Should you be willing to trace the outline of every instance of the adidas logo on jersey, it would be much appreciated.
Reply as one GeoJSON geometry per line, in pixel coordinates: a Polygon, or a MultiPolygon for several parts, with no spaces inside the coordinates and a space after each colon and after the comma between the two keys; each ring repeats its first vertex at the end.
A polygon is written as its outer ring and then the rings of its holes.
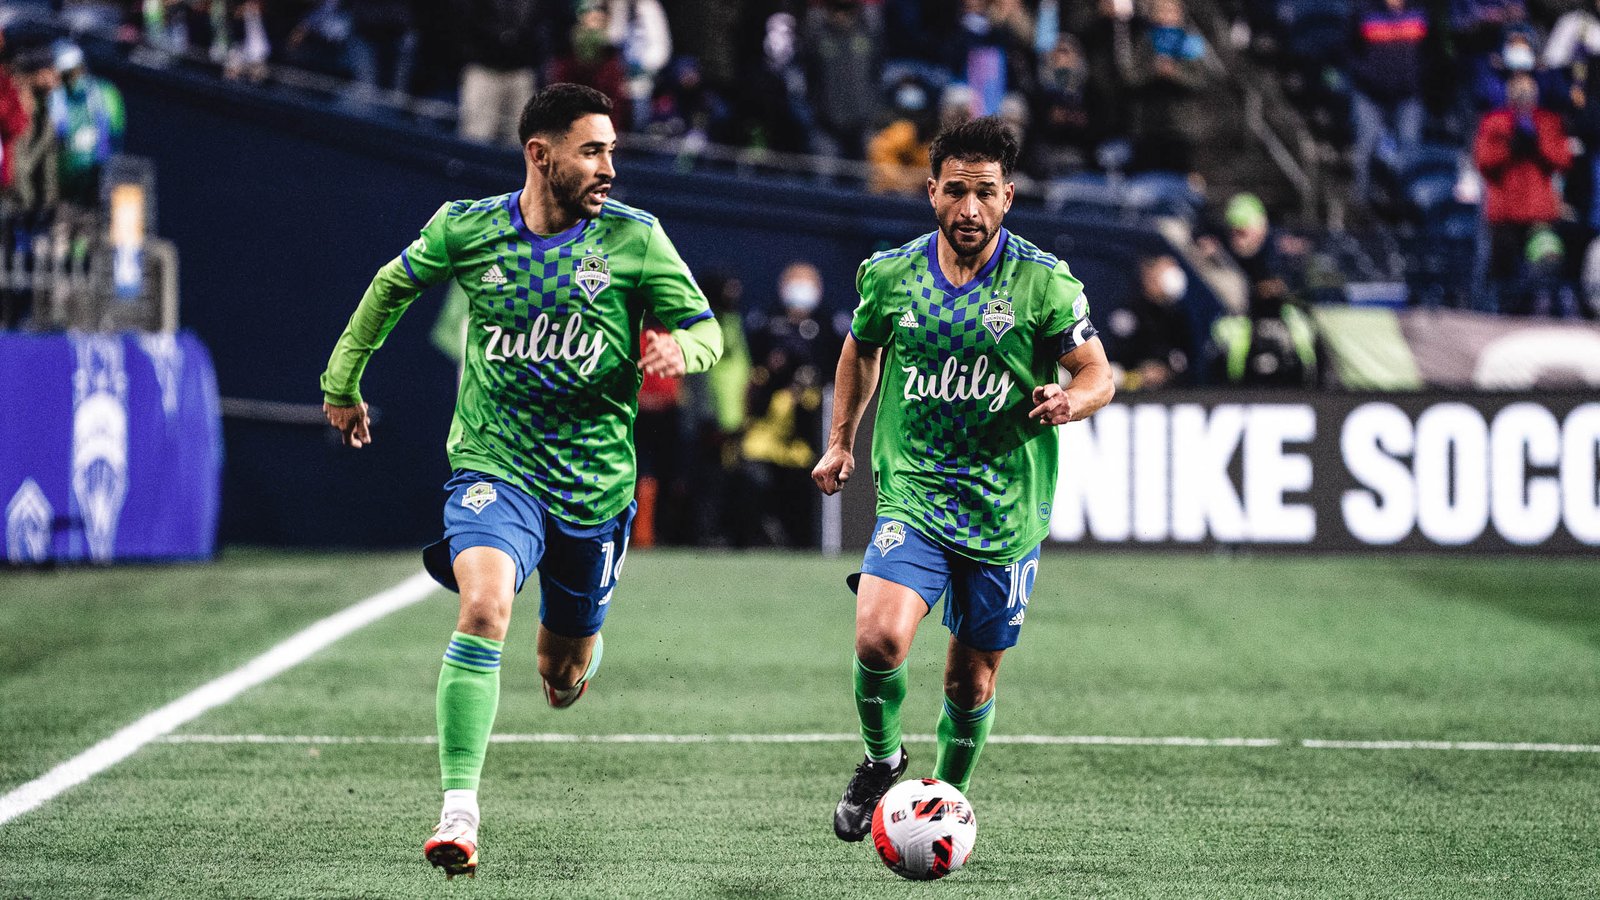
{"type": "Polygon", "coordinates": [[[917,327],[917,320],[912,310],[908,308],[899,319],[897,324],[901,327],[909,328],[913,328],[917,327]]]}
{"type": "Polygon", "coordinates": [[[490,268],[485,272],[481,279],[481,283],[500,285],[508,284],[508,279],[497,264],[492,264],[490,268]]]}

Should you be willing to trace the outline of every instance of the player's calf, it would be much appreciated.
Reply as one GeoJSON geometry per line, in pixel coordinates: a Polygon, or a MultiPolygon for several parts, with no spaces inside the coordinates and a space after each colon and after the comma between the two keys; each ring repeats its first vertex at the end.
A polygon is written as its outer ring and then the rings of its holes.
{"type": "Polygon", "coordinates": [[[542,683],[547,702],[553,709],[564,709],[576,703],[586,691],[591,678],[597,673],[603,654],[603,637],[597,633],[590,655],[588,665],[580,679],[568,688],[555,688],[547,677],[542,683]]]}

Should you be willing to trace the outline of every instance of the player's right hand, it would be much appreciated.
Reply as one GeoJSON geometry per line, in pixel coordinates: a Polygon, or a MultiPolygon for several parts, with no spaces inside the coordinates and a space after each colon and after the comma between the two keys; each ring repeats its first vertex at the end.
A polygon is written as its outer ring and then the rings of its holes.
{"type": "Polygon", "coordinates": [[[841,448],[830,447],[814,468],[812,474],[813,480],[825,495],[831,495],[837,493],[849,479],[856,464],[852,453],[841,448]]]}
{"type": "Polygon", "coordinates": [[[363,402],[356,406],[336,406],[325,402],[323,407],[326,418],[333,427],[340,432],[344,445],[353,448],[359,448],[372,443],[367,403],[363,402]]]}

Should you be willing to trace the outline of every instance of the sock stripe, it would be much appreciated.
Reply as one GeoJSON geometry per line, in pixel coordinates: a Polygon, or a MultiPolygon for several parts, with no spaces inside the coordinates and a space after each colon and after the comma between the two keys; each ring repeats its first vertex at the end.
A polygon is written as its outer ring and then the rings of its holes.
{"type": "Polygon", "coordinates": [[[476,647],[452,640],[447,647],[447,652],[453,652],[469,658],[478,658],[487,662],[498,661],[502,655],[502,651],[494,649],[488,649],[476,647]]]}
{"type": "Polygon", "coordinates": [[[968,722],[978,721],[989,715],[993,710],[996,697],[992,696],[989,700],[976,709],[970,710],[961,710],[954,706],[948,698],[944,698],[944,713],[954,721],[968,722]]]}
{"type": "Polygon", "coordinates": [[[486,663],[476,660],[464,660],[460,657],[454,657],[449,653],[445,653],[445,664],[453,666],[460,666],[465,669],[471,669],[477,673],[492,673],[499,670],[499,663],[486,663]]]}

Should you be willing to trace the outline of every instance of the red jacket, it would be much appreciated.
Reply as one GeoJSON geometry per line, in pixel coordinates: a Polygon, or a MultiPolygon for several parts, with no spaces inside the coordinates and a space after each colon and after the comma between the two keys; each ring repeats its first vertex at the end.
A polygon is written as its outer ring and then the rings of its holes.
{"type": "Polygon", "coordinates": [[[0,186],[10,187],[13,180],[13,167],[12,158],[14,145],[31,125],[30,117],[20,95],[19,89],[7,71],[0,69],[0,155],[0,186]]]}
{"type": "Polygon", "coordinates": [[[1508,107],[1486,113],[1480,122],[1474,148],[1475,162],[1485,178],[1487,188],[1486,219],[1491,224],[1530,224],[1551,222],[1559,217],[1559,202],[1552,184],[1553,173],[1565,170],[1573,163],[1567,137],[1558,114],[1538,108],[1532,113],[1535,140],[1520,153],[1516,151],[1517,113],[1508,107]]]}

